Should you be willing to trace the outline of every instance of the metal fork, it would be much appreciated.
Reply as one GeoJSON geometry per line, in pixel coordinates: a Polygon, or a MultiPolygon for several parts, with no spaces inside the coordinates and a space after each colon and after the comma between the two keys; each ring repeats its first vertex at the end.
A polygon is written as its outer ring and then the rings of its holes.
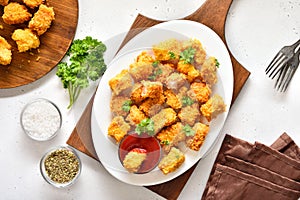
{"type": "Polygon", "coordinates": [[[300,38],[297,42],[289,46],[284,46],[276,55],[268,66],[265,71],[268,76],[269,73],[269,77],[273,79],[281,70],[282,72],[282,67],[291,59],[294,54],[295,50],[300,43],[300,38]]]}
{"type": "Polygon", "coordinates": [[[277,89],[277,91],[284,92],[285,92],[293,76],[299,65],[299,62],[300,48],[299,48],[296,53],[295,52],[290,60],[289,59],[285,66],[280,69],[279,77],[277,79],[275,85],[275,89],[277,89]]]}

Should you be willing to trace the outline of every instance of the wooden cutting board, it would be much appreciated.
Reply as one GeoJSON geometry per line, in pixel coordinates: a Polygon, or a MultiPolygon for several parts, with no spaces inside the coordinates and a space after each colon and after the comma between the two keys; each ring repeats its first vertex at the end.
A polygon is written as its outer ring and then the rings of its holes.
{"type": "MultiPolygon", "coordinates": [[[[46,0],[46,4],[54,8],[55,18],[50,28],[47,32],[40,36],[40,47],[37,49],[22,53],[18,52],[16,43],[10,38],[14,30],[20,28],[22,29],[27,27],[26,23],[19,25],[9,25],[4,23],[1,17],[0,18],[0,23],[3,27],[0,31],[0,36],[4,37],[12,46],[12,61],[10,65],[4,66],[0,65],[0,88],[12,88],[28,84],[42,77],[52,70],[64,56],[70,46],[75,34],[78,20],[78,0],[46,0]]],[[[3,14],[3,6],[0,6],[0,16],[4,15],[3,14]]],[[[33,14],[37,9],[29,9],[29,12],[33,14]]],[[[15,2],[23,3],[21,0],[15,0],[15,2]]]]}
{"type": "MultiPolygon", "coordinates": [[[[186,19],[199,22],[213,29],[221,38],[226,45],[224,30],[225,22],[228,11],[233,0],[208,0],[194,13],[184,19],[186,19]]],[[[97,160],[99,160],[94,148],[91,133],[91,114],[94,96],[93,95],[67,142],[70,145],[97,160]]],[[[147,186],[148,189],[168,199],[177,199],[184,186],[188,180],[196,166],[195,164],[192,168],[180,176],[168,182],[152,186],[147,186]]],[[[233,103],[250,74],[243,66],[236,61],[234,57],[230,54],[233,66],[234,78],[234,90],[232,103],[233,103]]],[[[141,15],[138,15],[131,28],[122,45],[126,44],[130,39],[143,30],[161,22],[147,18],[141,15]]]]}

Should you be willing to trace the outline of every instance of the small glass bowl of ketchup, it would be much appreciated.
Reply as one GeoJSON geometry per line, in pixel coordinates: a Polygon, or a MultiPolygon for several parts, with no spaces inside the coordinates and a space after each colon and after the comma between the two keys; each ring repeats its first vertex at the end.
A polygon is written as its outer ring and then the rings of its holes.
{"type": "MultiPolygon", "coordinates": [[[[118,152],[120,161],[125,168],[126,168],[124,164],[124,160],[129,153],[134,151],[137,152],[141,153],[146,154],[146,156],[137,170],[132,173],[138,174],[142,174],[147,173],[153,170],[158,164],[160,160],[161,156],[161,147],[158,140],[154,137],[146,134],[142,134],[140,135],[136,133],[132,133],[127,135],[122,139],[122,140],[119,145],[119,150],[118,152]]],[[[130,160],[131,162],[135,162],[134,160],[130,160]]]]}

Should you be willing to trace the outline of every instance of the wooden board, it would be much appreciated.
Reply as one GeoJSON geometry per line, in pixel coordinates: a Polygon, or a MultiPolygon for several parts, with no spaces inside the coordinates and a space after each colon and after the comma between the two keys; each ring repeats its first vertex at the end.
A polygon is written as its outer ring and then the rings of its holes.
{"type": "MultiPolygon", "coordinates": [[[[211,28],[221,37],[226,45],[225,36],[225,29],[224,29],[226,17],[231,4],[233,0],[207,0],[195,13],[185,18],[191,20],[199,22],[204,24],[211,28]]],[[[70,145],[95,159],[99,160],[94,148],[91,133],[91,113],[93,102],[93,95],[67,142],[70,145]]],[[[168,182],[152,186],[147,186],[148,189],[168,199],[177,199],[179,195],[192,173],[196,166],[195,164],[192,168],[180,176],[168,182]]],[[[235,100],[249,76],[250,72],[237,62],[235,58],[230,54],[233,65],[234,77],[234,90],[232,104],[235,100]]],[[[130,39],[143,30],[156,24],[160,23],[160,21],[153,20],[140,15],[138,15],[126,37],[124,40],[122,45],[126,44],[130,39]]]]}
{"type": "MultiPolygon", "coordinates": [[[[39,48],[29,52],[19,53],[15,42],[10,38],[14,30],[20,28],[26,28],[28,24],[14,25],[9,25],[4,23],[1,16],[0,23],[3,27],[0,31],[0,36],[4,37],[12,45],[12,61],[10,65],[4,66],[0,65],[0,88],[12,88],[28,84],[44,76],[55,67],[64,56],[69,47],[70,46],[75,34],[78,20],[78,0],[47,0],[46,4],[54,8],[55,18],[50,28],[47,32],[40,37],[41,44],[39,48]]],[[[0,15],[3,16],[3,6],[0,6],[0,15]]],[[[38,9],[28,10],[33,13],[38,9]]],[[[19,0],[14,0],[17,2],[23,2],[19,0]]]]}

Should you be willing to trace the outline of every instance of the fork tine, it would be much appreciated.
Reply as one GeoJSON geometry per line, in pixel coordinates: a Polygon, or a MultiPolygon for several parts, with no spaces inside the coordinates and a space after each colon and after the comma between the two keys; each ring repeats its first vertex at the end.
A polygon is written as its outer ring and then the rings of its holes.
{"type": "Polygon", "coordinates": [[[273,79],[277,74],[283,66],[285,63],[287,61],[285,56],[283,56],[274,64],[277,64],[275,68],[271,73],[270,75],[269,73],[269,77],[273,79]]]}
{"type": "Polygon", "coordinates": [[[286,64],[285,66],[281,68],[279,76],[276,81],[275,85],[275,89],[279,91],[281,87],[283,82],[284,82],[285,76],[288,69],[288,67],[286,64]]]}
{"type": "Polygon", "coordinates": [[[283,92],[285,92],[291,81],[291,79],[292,79],[295,72],[297,68],[295,67],[294,67],[291,72],[286,83],[283,88],[283,92]]]}
{"type": "Polygon", "coordinates": [[[280,57],[284,55],[279,51],[275,56],[271,62],[268,66],[265,71],[266,73],[267,75],[268,73],[271,69],[272,69],[275,62],[277,62],[280,57]]]}
{"type": "Polygon", "coordinates": [[[288,81],[289,81],[292,70],[292,69],[289,65],[287,68],[286,76],[285,74],[284,79],[278,91],[283,92],[284,89],[288,81]]]}

